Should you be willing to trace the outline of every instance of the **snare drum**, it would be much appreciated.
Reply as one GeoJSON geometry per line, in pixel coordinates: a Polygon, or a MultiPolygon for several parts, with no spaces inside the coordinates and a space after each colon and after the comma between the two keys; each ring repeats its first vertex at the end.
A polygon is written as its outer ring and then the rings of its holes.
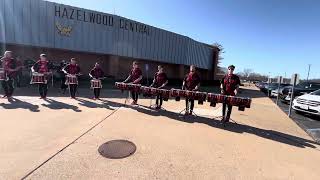
{"type": "Polygon", "coordinates": [[[78,80],[76,75],[72,75],[68,74],[70,75],[66,75],[66,80],[65,84],[68,85],[70,85],[74,84],[78,85],[78,80]]]}
{"type": "Polygon", "coordinates": [[[93,79],[92,81],[91,79],[91,89],[93,89],[100,88],[98,89],[102,88],[102,85],[101,80],[97,79],[93,79]]]}
{"type": "Polygon", "coordinates": [[[47,84],[47,80],[46,79],[45,74],[35,72],[31,74],[33,75],[32,76],[30,84],[47,84]]]}
{"type": "Polygon", "coordinates": [[[3,68],[0,68],[0,81],[6,80],[5,72],[3,68]]]}

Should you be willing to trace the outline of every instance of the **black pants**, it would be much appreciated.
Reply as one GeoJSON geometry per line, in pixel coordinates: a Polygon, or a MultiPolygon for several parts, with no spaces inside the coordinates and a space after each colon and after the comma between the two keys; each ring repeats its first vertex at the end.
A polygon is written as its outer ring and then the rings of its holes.
{"type": "Polygon", "coordinates": [[[99,98],[100,96],[100,92],[101,88],[94,88],[93,91],[94,89],[94,94],[95,98],[99,98]]]}
{"type": "Polygon", "coordinates": [[[68,86],[65,84],[66,80],[65,76],[63,75],[61,79],[61,87],[60,85],[61,90],[66,90],[68,86]]]}
{"type": "Polygon", "coordinates": [[[131,91],[131,94],[133,101],[137,102],[138,100],[138,93],[134,91],[131,91]]]}
{"type": "Polygon", "coordinates": [[[194,108],[194,100],[192,99],[186,99],[186,110],[188,113],[189,109],[191,113],[192,112],[194,108]],[[189,106],[190,103],[190,108],[189,106]]]}
{"type": "Polygon", "coordinates": [[[15,82],[16,80],[16,85],[17,87],[21,87],[22,76],[22,72],[20,71],[19,71],[15,79],[16,79],[15,82]]]}
{"type": "Polygon", "coordinates": [[[42,98],[45,98],[47,95],[48,88],[47,84],[43,83],[44,84],[39,84],[39,93],[42,98]]]}
{"type": "Polygon", "coordinates": [[[70,96],[73,98],[75,98],[76,93],[77,89],[78,84],[77,86],[77,84],[70,84],[69,87],[70,92],[70,96]]]}
{"type": "Polygon", "coordinates": [[[223,103],[222,113],[223,117],[225,120],[226,121],[228,122],[230,118],[232,110],[232,105],[228,105],[225,103],[223,103]]]}
{"type": "Polygon", "coordinates": [[[156,105],[161,107],[163,102],[163,98],[162,95],[157,95],[156,100],[156,105]]]}
{"type": "Polygon", "coordinates": [[[13,95],[14,89],[13,85],[13,81],[14,80],[10,79],[7,81],[1,81],[2,86],[4,90],[5,94],[7,97],[11,97],[13,95]]]}

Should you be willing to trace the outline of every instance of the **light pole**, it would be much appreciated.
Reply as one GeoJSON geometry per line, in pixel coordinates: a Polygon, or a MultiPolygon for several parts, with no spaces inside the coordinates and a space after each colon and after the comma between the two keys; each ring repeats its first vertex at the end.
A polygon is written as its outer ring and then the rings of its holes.
{"type": "Polygon", "coordinates": [[[309,76],[311,65],[312,64],[308,64],[308,68],[307,81],[309,81],[309,76]]]}
{"type": "Polygon", "coordinates": [[[270,72],[267,74],[269,74],[268,77],[269,75],[268,80],[268,88],[267,89],[268,93],[268,97],[270,97],[270,91],[269,90],[271,81],[270,72]]]}

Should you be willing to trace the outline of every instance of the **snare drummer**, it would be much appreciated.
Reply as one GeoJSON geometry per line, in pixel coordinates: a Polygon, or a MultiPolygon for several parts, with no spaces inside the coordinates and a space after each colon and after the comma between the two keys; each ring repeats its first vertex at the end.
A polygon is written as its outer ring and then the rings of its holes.
{"type": "Polygon", "coordinates": [[[39,83],[39,89],[40,99],[46,99],[48,89],[47,82],[47,75],[51,73],[50,72],[51,67],[48,60],[47,59],[47,55],[45,54],[41,54],[40,56],[40,60],[39,60],[31,67],[31,71],[34,73],[35,72],[39,73],[44,74],[45,78],[45,79],[44,83],[39,83]]]}
{"type": "MultiPolygon", "coordinates": [[[[191,91],[196,91],[199,89],[200,85],[200,77],[196,71],[196,67],[195,65],[191,65],[190,67],[190,71],[185,77],[183,81],[182,89],[188,90],[191,91]]],[[[191,115],[193,111],[194,105],[194,101],[195,100],[186,98],[186,110],[185,115],[191,115]],[[189,107],[190,105],[190,109],[189,107]]]]}
{"type": "MultiPolygon", "coordinates": [[[[134,61],[132,65],[132,69],[129,74],[129,76],[127,78],[124,82],[125,83],[129,81],[134,84],[141,84],[142,76],[142,72],[137,61],[134,61]]],[[[131,92],[131,93],[133,101],[131,104],[134,105],[136,105],[138,100],[138,92],[132,91],[131,92]]]]}
{"type": "MultiPolygon", "coordinates": [[[[63,72],[68,75],[69,73],[69,75],[73,75],[75,76],[80,74],[80,68],[76,62],[76,59],[75,58],[71,58],[70,64],[69,64],[63,68],[63,72]]],[[[76,92],[77,90],[78,84],[69,84],[69,89],[71,98],[75,99],[76,92]]]]}
{"type": "MultiPolygon", "coordinates": [[[[93,79],[98,80],[104,77],[104,73],[102,69],[100,68],[100,64],[97,62],[96,61],[94,68],[90,71],[89,76],[93,79]]],[[[99,99],[100,93],[101,88],[95,88],[93,89],[94,93],[94,98],[93,98],[94,100],[99,99]]]]}
{"type": "MultiPolygon", "coordinates": [[[[236,75],[233,73],[235,68],[235,66],[234,65],[230,65],[228,68],[228,74],[227,74],[222,78],[221,83],[221,87],[220,85],[221,90],[221,94],[223,95],[236,96],[238,92],[240,83],[240,78],[236,75]]],[[[229,122],[229,121],[231,114],[232,109],[232,105],[228,105],[225,103],[223,103],[222,113],[223,115],[222,122],[224,123],[229,122]],[[226,114],[226,107],[228,108],[228,109],[226,114]]]]}
{"type": "Polygon", "coordinates": [[[1,62],[4,72],[5,80],[1,81],[1,83],[5,93],[3,97],[3,98],[8,97],[6,98],[11,98],[13,94],[14,90],[13,82],[16,75],[16,73],[20,67],[18,65],[16,61],[13,57],[12,55],[12,51],[5,51],[4,56],[5,57],[1,58],[1,62]]]}
{"type": "MultiPolygon", "coordinates": [[[[159,89],[163,88],[167,85],[168,81],[167,75],[166,74],[163,70],[163,66],[159,65],[158,68],[158,72],[156,72],[154,76],[153,83],[152,82],[151,87],[159,88],[159,89]]],[[[156,100],[156,109],[161,109],[162,103],[163,103],[163,99],[162,95],[157,95],[156,100]]]]}

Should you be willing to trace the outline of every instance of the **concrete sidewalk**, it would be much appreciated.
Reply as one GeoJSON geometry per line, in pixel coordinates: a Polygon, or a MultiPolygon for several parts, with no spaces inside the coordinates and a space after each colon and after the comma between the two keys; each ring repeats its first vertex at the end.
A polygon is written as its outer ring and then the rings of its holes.
{"type": "MultiPolygon", "coordinates": [[[[31,173],[27,178],[34,179],[318,179],[320,175],[318,168],[320,160],[319,146],[268,98],[253,88],[246,88],[241,95],[253,97],[252,107],[243,112],[234,109],[232,117],[238,124],[232,123],[225,128],[214,117],[221,115],[221,106],[212,109],[207,102],[203,105],[196,105],[195,112],[200,117],[181,117],[178,112],[184,108],[184,101],[177,102],[173,100],[164,103],[164,107],[167,111],[154,111],[147,108],[150,102],[147,98],[139,100],[140,107],[123,107],[124,98],[109,98],[102,102],[96,102],[82,97],[80,101],[75,101],[65,97],[53,98],[51,102],[45,102],[34,97],[17,97],[18,101],[14,103],[9,103],[2,99],[0,103],[1,118],[0,123],[0,175],[1,179],[19,179],[31,173]],[[97,150],[100,145],[112,139],[126,139],[136,143],[137,149],[135,154],[125,159],[116,160],[106,159],[99,155],[97,150]]],[[[108,96],[124,97],[124,94],[107,90],[108,96]]]]}

